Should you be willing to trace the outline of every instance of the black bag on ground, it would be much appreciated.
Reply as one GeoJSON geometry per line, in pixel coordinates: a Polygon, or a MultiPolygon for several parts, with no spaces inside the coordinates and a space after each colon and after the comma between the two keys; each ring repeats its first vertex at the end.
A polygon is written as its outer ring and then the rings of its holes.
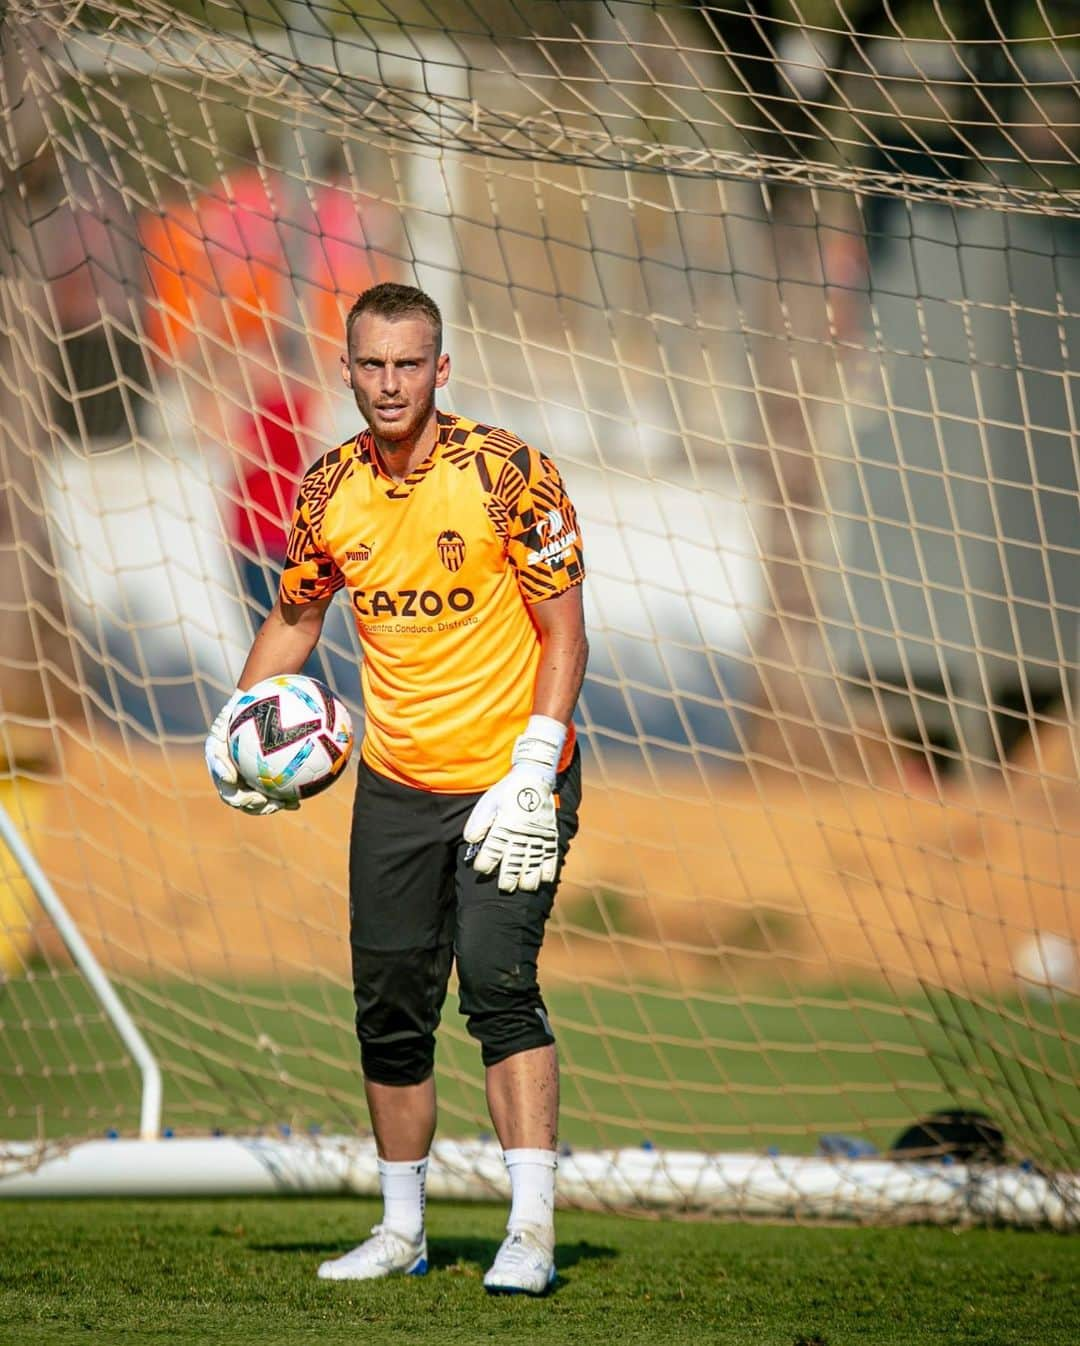
{"type": "Polygon", "coordinates": [[[896,1161],[929,1162],[951,1159],[960,1162],[992,1163],[997,1164],[1006,1162],[1006,1144],[1003,1132],[989,1116],[983,1113],[964,1110],[943,1110],[928,1115],[902,1132],[893,1143],[888,1157],[896,1161]]]}

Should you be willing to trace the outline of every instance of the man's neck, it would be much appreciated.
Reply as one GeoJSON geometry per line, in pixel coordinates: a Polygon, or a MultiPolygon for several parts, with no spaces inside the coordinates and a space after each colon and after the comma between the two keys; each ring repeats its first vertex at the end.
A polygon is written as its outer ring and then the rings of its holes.
{"type": "Polygon", "coordinates": [[[438,435],[437,412],[433,409],[429,418],[415,435],[404,441],[386,441],[373,434],[373,439],[382,467],[392,479],[398,482],[402,481],[433,451],[438,435]]]}

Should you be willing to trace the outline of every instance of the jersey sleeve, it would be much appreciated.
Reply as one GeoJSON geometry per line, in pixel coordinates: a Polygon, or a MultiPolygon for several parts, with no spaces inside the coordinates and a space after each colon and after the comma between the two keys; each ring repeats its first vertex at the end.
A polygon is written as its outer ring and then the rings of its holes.
{"type": "Polygon", "coordinates": [[[521,475],[517,481],[508,484],[511,498],[502,500],[506,510],[505,546],[508,558],[515,571],[520,589],[527,603],[534,604],[559,594],[581,583],[585,575],[582,540],[576,514],[555,464],[545,455],[531,447],[514,454],[513,460],[521,475]]]}
{"type": "Polygon", "coordinates": [[[322,536],[322,526],[331,484],[328,478],[328,466],[325,461],[317,464],[307,473],[301,483],[294,511],[278,595],[283,603],[299,605],[330,598],[346,581],[336,563],[326,550],[322,536]]]}

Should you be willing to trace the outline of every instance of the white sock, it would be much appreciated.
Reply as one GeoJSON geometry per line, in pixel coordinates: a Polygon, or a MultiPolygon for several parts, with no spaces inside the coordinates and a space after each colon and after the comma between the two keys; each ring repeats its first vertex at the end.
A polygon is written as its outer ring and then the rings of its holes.
{"type": "Polygon", "coordinates": [[[511,1231],[523,1225],[549,1233],[554,1237],[554,1209],[557,1156],[555,1151],[523,1148],[503,1151],[510,1178],[512,1201],[507,1227],[511,1231]]]}
{"type": "Polygon", "coordinates": [[[384,1207],[383,1226],[415,1242],[419,1240],[424,1230],[426,1173],[429,1159],[425,1158],[417,1161],[386,1161],[380,1158],[377,1162],[384,1207]]]}

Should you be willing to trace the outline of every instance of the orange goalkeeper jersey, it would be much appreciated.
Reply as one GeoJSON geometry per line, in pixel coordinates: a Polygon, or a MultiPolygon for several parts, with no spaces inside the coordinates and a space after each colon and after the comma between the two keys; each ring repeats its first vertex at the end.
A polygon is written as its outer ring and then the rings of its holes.
{"type": "MultiPolygon", "coordinates": [[[[344,587],[356,621],[364,655],[362,678],[366,717],[362,756],[375,771],[408,785],[450,794],[486,790],[508,771],[513,743],[531,713],[541,645],[529,606],[578,585],[584,577],[582,545],[575,513],[552,461],[508,432],[440,411],[436,448],[405,480],[396,483],[380,465],[369,430],[326,454],[308,471],[301,484],[279,590],[283,602],[297,604],[324,599],[344,587]]],[[[571,727],[561,766],[568,761],[574,744],[571,727]]]]}

